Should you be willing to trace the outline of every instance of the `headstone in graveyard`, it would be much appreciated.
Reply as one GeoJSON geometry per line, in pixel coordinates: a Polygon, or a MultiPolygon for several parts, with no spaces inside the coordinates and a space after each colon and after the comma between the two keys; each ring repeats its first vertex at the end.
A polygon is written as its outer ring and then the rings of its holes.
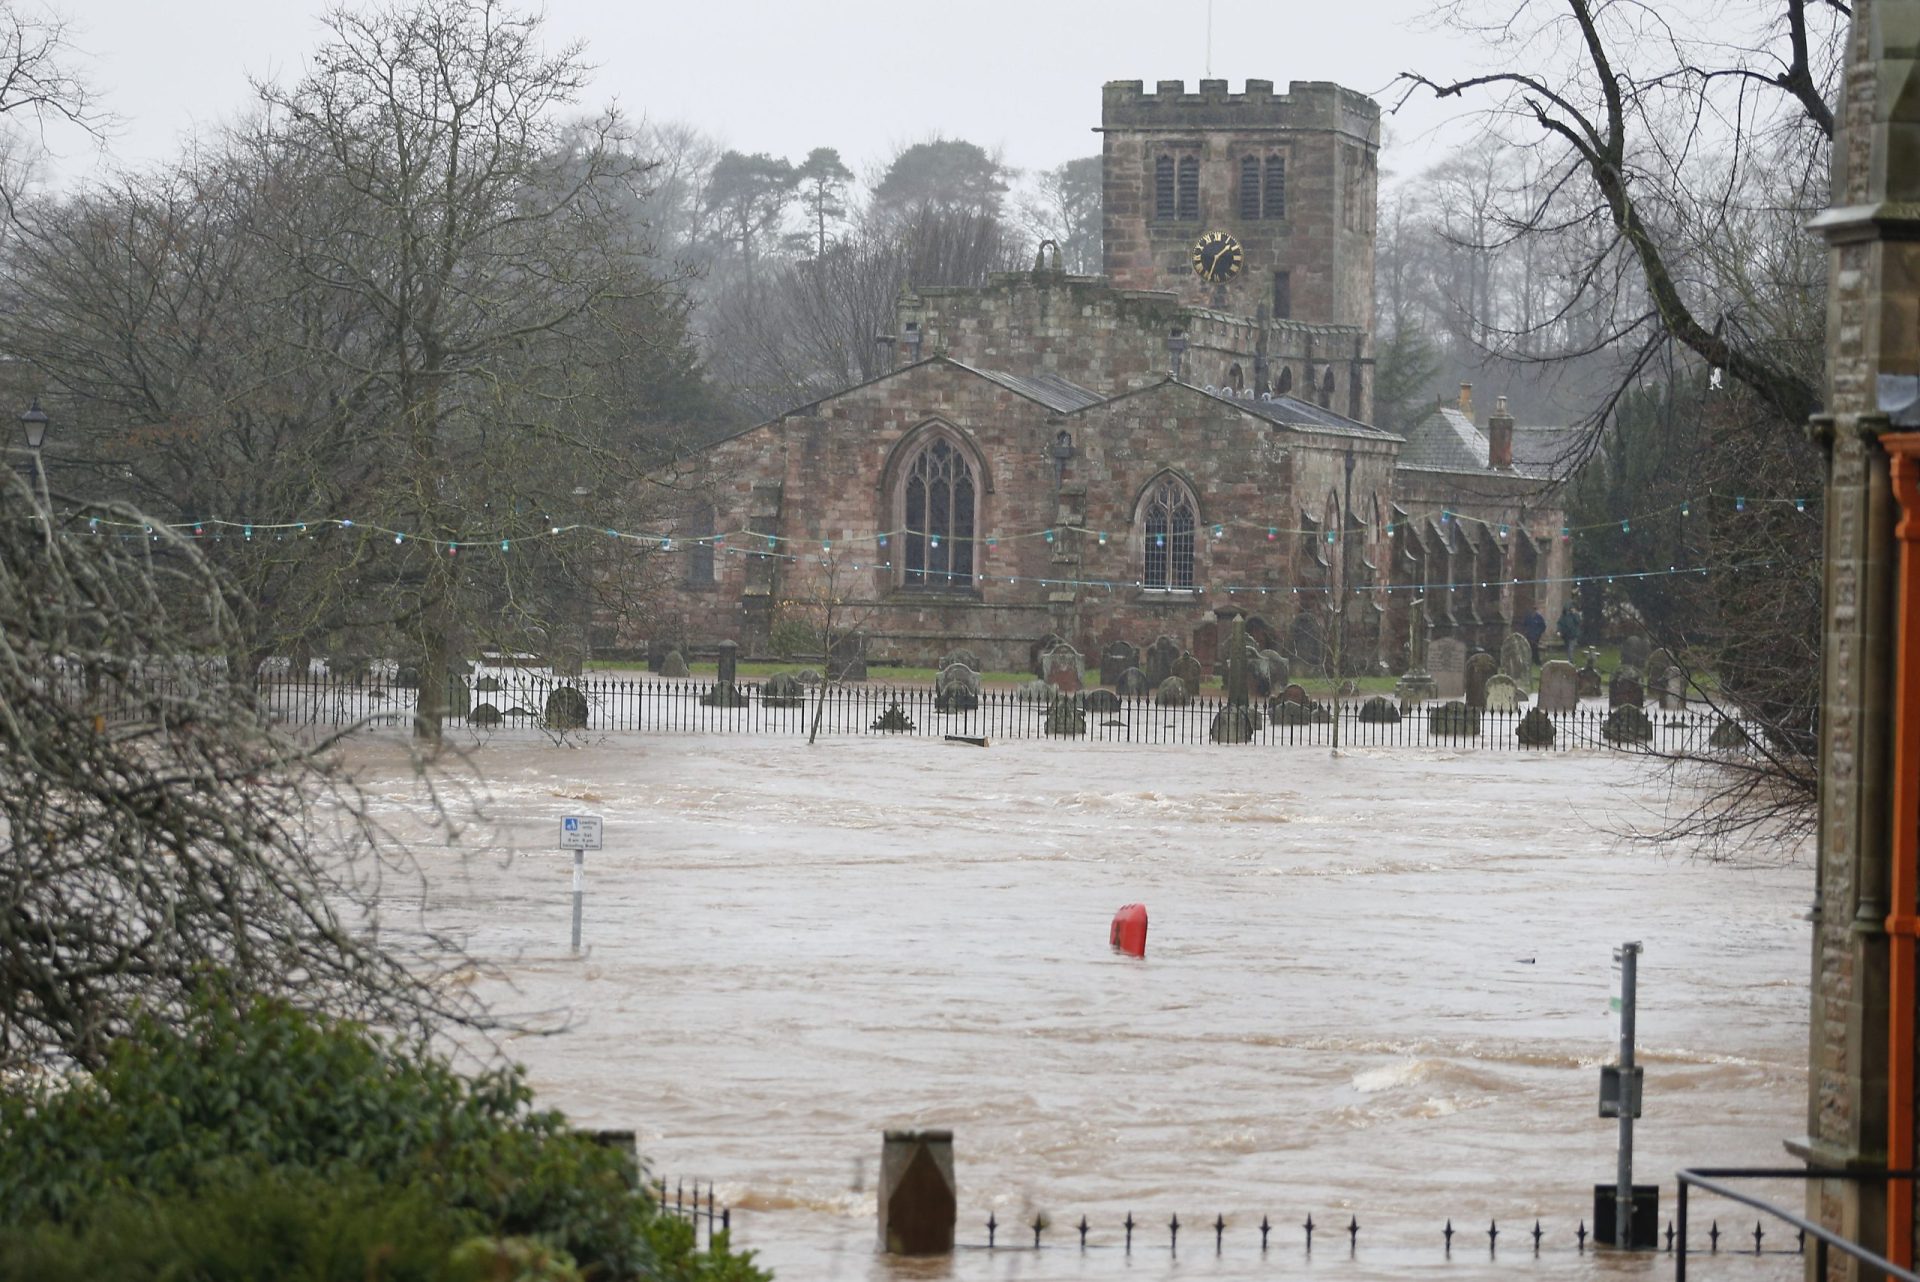
{"type": "Polygon", "coordinates": [[[861,682],[867,680],[867,668],[865,656],[866,640],[864,633],[855,631],[843,635],[835,639],[829,648],[827,658],[827,676],[831,679],[847,682],[861,682]]]}
{"type": "Polygon", "coordinates": [[[1744,748],[1751,742],[1747,733],[1739,723],[1723,717],[1716,725],[1708,740],[1713,748],[1725,750],[1744,748]]]}
{"type": "Polygon", "coordinates": [[[1173,666],[1182,653],[1181,648],[1174,639],[1163,634],[1148,647],[1144,667],[1149,683],[1157,690],[1173,672],[1173,666]]]}
{"type": "Polygon", "coordinates": [[[1464,699],[1467,705],[1474,708],[1484,708],[1487,681],[1497,672],[1497,663],[1491,654],[1481,651],[1470,656],[1466,661],[1464,699]]]}
{"type": "Polygon", "coordinates": [[[1246,649],[1249,692],[1252,697],[1263,699],[1271,695],[1273,690],[1272,669],[1264,653],[1250,645],[1246,649]]]}
{"type": "Polygon", "coordinates": [[[1481,710],[1464,702],[1456,700],[1428,709],[1428,724],[1429,734],[1436,737],[1474,737],[1480,734],[1481,710]]]}
{"type": "Polygon", "coordinates": [[[942,671],[956,664],[963,665],[977,674],[985,670],[974,652],[962,646],[949,652],[941,657],[938,667],[942,671]]]}
{"type": "Polygon", "coordinates": [[[1057,696],[1048,708],[1044,727],[1046,734],[1060,736],[1077,736],[1086,733],[1086,714],[1070,695],[1062,694],[1057,696]]]}
{"type": "Polygon", "coordinates": [[[822,683],[822,675],[817,671],[810,668],[803,668],[794,674],[795,679],[804,686],[816,686],[822,683]]]}
{"type": "Polygon", "coordinates": [[[1146,696],[1154,690],[1145,672],[1137,666],[1125,670],[1116,684],[1119,694],[1136,697],[1146,696]]]}
{"type": "Polygon", "coordinates": [[[1183,652],[1173,665],[1172,674],[1183,681],[1190,693],[1198,693],[1204,676],[1202,665],[1194,655],[1183,652]]]}
{"type": "Polygon", "coordinates": [[[1649,690],[1657,693],[1663,687],[1667,670],[1672,664],[1671,654],[1665,647],[1657,647],[1649,653],[1644,663],[1639,665],[1643,680],[1649,690]]]}
{"type": "Polygon", "coordinates": [[[664,665],[668,655],[683,647],[665,638],[653,638],[648,641],[647,652],[647,665],[650,672],[659,675],[664,675],[664,665]]]}
{"type": "Polygon", "coordinates": [[[1087,712],[1105,715],[1119,712],[1122,707],[1120,696],[1110,689],[1097,688],[1086,691],[1081,697],[1081,705],[1087,712]]]}
{"type": "Polygon", "coordinates": [[[1590,649],[1586,653],[1586,663],[1576,672],[1577,688],[1579,698],[1598,698],[1606,686],[1597,664],[1598,651],[1590,649]]]}
{"type": "Polygon", "coordinates": [[[1402,714],[1394,702],[1376,694],[1364,702],[1359,711],[1358,718],[1361,722],[1380,724],[1393,724],[1401,721],[1402,714]]]}
{"type": "Polygon", "coordinates": [[[1100,663],[1101,683],[1108,686],[1118,686],[1124,673],[1130,668],[1137,667],[1140,661],[1138,648],[1124,640],[1116,640],[1108,643],[1102,650],[1100,663]]]}
{"type": "Polygon", "coordinates": [[[1210,670],[1219,675],[1218,661],[1220,657],[1221,629],[1219,623],[1208,619],[1195,626],[1192,632],[1189,650],[1201,664],[1203,672],[1210,670]]]}
{"type": "Polygon", "coordinates": [[[1258,726],[1258,713],[1244,704],[1229,703],[1217,712],[1210,727],[1210,740],[1219,744],[1244,744],[1252,741],[1258,726]]]}
{"type": "Polygon", "coordinates": [[[1641,707],[1645,701],[1645,692],[1638,669],[1623,666],[1614,672],[1609,682],[1608,695],[1610,709],[1625,706],[1641,707]]]}
{"type": "Polygon", "coordinates": [[[1082,687],[1081,668],[1081,655],[1069,644],[1061,642],[1043,655],[1041,660],[1042,678],[1060,690],[1070,693],[1077,693],[1082,687]]]}
{"type": "Polygon", "coordinates": [[[887,710],[877,717],[870,728],[877,731],[896,733],[912,732],[915,728],[915,724],[901,707],[897,700],[890,702],[887,710]]]}
{"type": "Polygon", "coordinates": [[[1672,711],[1684,711],[1687,706],[1687,682],[1685,673],[1679,666],[1670,664],[1666,670],[1660,690],[1660,705],[1663,710],[1672,711]]]}
{"type": "Polygon", "coordinates": [[[1563,659],[1552,659],[1541,666],[1538,710],[1550,713],[1573,711],[1577,706],[1579,695],[1578,672],[1571,663],[1563,659]]]}
{"type": "Polygon", "coordinates": [[[1016,692],[1017,696],[1022,702],[1046,704],[1050,704],[1059,691],[1048,682],[1036,678],[1021,685],[1016,692]]]}
{"type": "Polygon", "coordinates": [[[761,702],[764,707],[784,708],[805,706],[805,686],[795,674],[779,673],[769,678],[762,687],[761,702]]]}
{"type": "Polygon", "coordinates": [[[1434,682],[1433,697],[1444,699],[1462,699],[1466,691],[1467,646],[1463,640],[1453,637],[1434,639],[1428,647],[1429,670],[1434,682]]]}
{"type": "MultiPolygon", "coordinates": [[[[1550,747],[1556,736],[1556,728],[1543,705],[1529,709],[1516,728],[1516,739],[1522,747],[1550,747]]],[[[1571,664],[1566,665],[1571,671],[1571,664]]]]}
{"type": "Polygon", "coordinates": [[[1268,679],[1273,689],[1282,689],[1291,681],[1290,667],[1287,659],[1275,649],[1262,649],[1261,654],[1268,667],[1268,679]]]}
{"type": "Polygon", "coordinates": [[[961,663],[953,663],[944,668],[939,675],[936,685],[935,707],[938,712],[951,713],[977,710],[979,705],[980,681],[977,672],[961,663]]]}
{"type": "Polygon", "coordinates": [[[701,695],[698,702],[704,706],[723,708],[743,707],[748,705],[748,697],[734,682],[717,682],[701,695]]]}
{"type": "Polygon", "coordinates": [[[556,686],[548,695],[545,708],[545,724],[549,729],[562,731],[584,729],[587,724],[589,710],[586,698],[578,688],[570,685],[556,686]]]}
{"type": "Polygon", "coordinates": [[[1602,725],[1602,736],[1611,743],[1645,743],[1652,739],[1652,724],[1640,704],[1635,702],[1625,702],[1614,707],[1602,725]]]}
{"type": "Polygon", "coordinates": [[[1488,678],[1483,693],[1483,706],[1486,711],[1500,713],[1510,713],[1516,711],[1524,702],[1525,696],[1521,694],[1512,678],[1504,673],[1496,673],[1488,678]]]}
{"type": "Polygon", "coordinates": [[[489,727],[500,725],[502,715],[498,707],[491,703],[482,702],[473,706],[467,718],[470,724],[489,727]]]}
{"type": "Polygon", "coordinates": [[[1650,639],[1643,634],[1627,637],[1620,646],[1620,662],[1622,666],[1643,670],[1653,649],[1650,639]]]}
{"type": "Polygon", "coordinates": [[[1186,685],[1179,677],[1170,676],[1157,687],[1153,700],[1157,706],[1184,706],[1190,702],[1191,695],[1186,685]]]}
{"type": "Polygon", "coordinates": [[[685,660],[680,651],[674,650],[668,653],[662,663],[660,670],[660,675],[667,679],[686,679],[690,674],[685,660]]]}
{"type": "Polygon", "coordinates": [[[1029,648],[1029,671],[1038,677],[1045,678],[1044,656],[1050,651],[1058,646],[1068,644],[1064,638],[1049,632],[1033,642],[1029,648]]]}
{"type": "Polygon", "coordinates": [[[732,686],[737,680],[738,643],[730,638],[719,642],[718,650],[716,682],[720,685],[732,686]]]}
{"type": "Polygon", "coordinates": [[[1532,646],[1525,636],[1513,631],[1502,644],[1500,662],[1500,671],[1513,680],[1517,689],[1524,693],[1531,693],[1533,676],[1532,646]]]}
{"type": "Polygon", "coordinates": [[[1277,697],[1278,702],[1298,704],[1304,706],[1310,704],[1312,701],[1302,686],[1295,682],[1286,686],[1277,697]]]}
{"type": "Polygon", "coordinates": [[[1425,598],[1421,597],[1414,600],[1408,608],[1407,674],[1412,675],[1429,675],[1429,627],[1427,622],[1425,598]]]}

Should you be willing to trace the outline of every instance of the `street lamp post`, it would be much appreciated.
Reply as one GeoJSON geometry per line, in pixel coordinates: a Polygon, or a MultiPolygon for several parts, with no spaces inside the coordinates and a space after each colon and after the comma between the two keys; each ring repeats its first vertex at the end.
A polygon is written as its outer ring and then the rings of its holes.
{"type": "Polygon", "coordinates": [[[18,417],[31,461],[28,480],[35,494],[42,500],[43,508],[41,515],[44,529],[49,545],[52,537],[50,510],[50,504],[41,452],[50,421],[49,415],[39,407],[35,397],[27,410],[18,417]]]}
{"type": "Polygon", "coordinates": [[[1352,483],[1356,460],[1350,445],[1344,453],[1344,487],[1337,548],[1339,555],[1338,592],[1335,609],[1335,638],[1333,670],[1333,747],[1339,748],[1342,705],[1340,693],[1344,673],[1349,577],[1352,483]]]}

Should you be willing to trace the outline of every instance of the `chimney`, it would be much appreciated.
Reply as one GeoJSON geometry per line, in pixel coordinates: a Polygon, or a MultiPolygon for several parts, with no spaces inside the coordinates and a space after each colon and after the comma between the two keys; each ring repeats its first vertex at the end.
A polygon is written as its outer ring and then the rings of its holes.
{"type": "Polygon", "coordinates": [[[1488,422],[1489,450],[1489,463],[1492,468],[1509,472],[1513,465],[1513,434],[1514,420],[1508,412],[1506,396],[1496,397],[1496,407],[1488,422]]]}
{"type": "Polygon", "coordinates": [[[1459,390],[1457,406],[1458,410],[1470,420],[1473,418],[1472,393],[1472,383],[1462,382],[1459,386],[1459,390]]]}
{"type": "Polygon", "coordinates": [[[905,363],[912,363],[921,360],[922,342],[922,335],[918,321],[908,321],[904,323],[900,349],[905,363]]]}

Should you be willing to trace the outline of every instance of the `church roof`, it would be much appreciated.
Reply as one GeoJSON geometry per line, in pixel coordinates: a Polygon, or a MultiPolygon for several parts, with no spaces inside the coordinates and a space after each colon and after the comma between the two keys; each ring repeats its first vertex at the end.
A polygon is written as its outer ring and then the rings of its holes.
{"type": "Polygon", "coordinates": [[[1402,440],[1397,434],[1343,415],[1330,409],[1284,394],[1260,397],[1249,394],[1234,395],[1201,388],[1201,392],[1277,425],[1301,431],[1388,441],[1402,440]]]}
{"type": "Polygon", "coordinates": [[[1565,473],[1569,452],[1562,436],[1567,429],[1515,427],[1513,468],[1506,470],[1491,468],[1488,436],[1467,415],[1452,406],[1440,406],[1420,421],[1408,434],[1397,465],[1404,470],[1491,475],[1509,475],[1538,480],[1550,480],[1565,473]]]}
{"type": "Polygon", "coordinates": [[[977,367],[947,356],[939,359],[994,382],[1022,396],[1063,413],[1070,413],[1098,403],[1107,398],[1054,374],[1020,375],[977,367]]]}

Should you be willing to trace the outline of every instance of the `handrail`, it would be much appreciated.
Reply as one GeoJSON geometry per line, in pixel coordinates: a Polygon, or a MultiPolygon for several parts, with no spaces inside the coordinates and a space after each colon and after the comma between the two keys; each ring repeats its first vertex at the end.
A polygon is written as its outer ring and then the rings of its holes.
{"type": "Polygon", "coordinates": [[[1886,1277],[1902,1282],[1920,1282],[1920,1276],[1804,1217],[1718,1182],[1721,1178],[1810,1180],[1837,1179],[1865,1182],[1913,1179],[1920,1173],[1912,1170],[1858,1170],[1802,1167],[1798,1168],[1710,1168],[1684,1169],[1677,1172],[1677,1243],[1674,1248],[1676,1282],[1685,1281],[1687,1265],[1688,1190],[1690,1185],[1764,1212],[1812,1236],[1816,1244],[1814,1277],[1824,1279],[1828,1276],[1828,1250],[1830,1246],[1861,1262],[1883,1271],[1886,1277]]]}

